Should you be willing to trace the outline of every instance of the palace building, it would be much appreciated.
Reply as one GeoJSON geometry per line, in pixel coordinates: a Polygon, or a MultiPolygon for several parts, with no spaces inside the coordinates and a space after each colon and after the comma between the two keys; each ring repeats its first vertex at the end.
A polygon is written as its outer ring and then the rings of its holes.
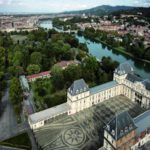
{"type": "Polygon", "coordinates": [[[146,143],[150,141],[150,110],[147,111],[133,119],[131,117],[128,113],[129,112],[121,112],[120,114],[116,114],[116,115],[106,126],[104,130],[104,141],[103,148],[106,150],[137,150],[146,143]]]}
{"type": "MultiPolygon", "coordinates": [[[[67,92],[67,102],[63,104],[57,106],[40,112],[38,112],[29,116],[28,121],[32,130],[37,129],[43,126],[51,119],[61,115],[66,114],[71,115],[98,104],[111,98],[116,96],[123,95],[128,98],[133,102],[138,103],[142,107],[148,109],[150,106],[150,81],[142,78],[135,74],[134,70],[128,63],[124,63],[119,65],[119,66],[114,72],[113,81],[91,88],[87,85],[83,79],[78,80],[74,81],[72,85],[69,88],[67,92]]],[[[104,149],[116,149],[118,150],[135,149],[135,145],[138,146],[137,137],[141,137],[141,132],[147,133],[150,126],[150,122],[148,122],[146,127],[141,131],[137,134],[137,130],[141,128],[141,124],[138,122],[142,122],[143,117],[140,117],[134,120],[129,116],[128,112],[123,112],[117,115],[109,122],[105,128],[104,133],[104,149]]],[[[144,137],[147,135],[145,133],[144,137]]],[[[150,112],[149,115],[150,117],[150,112]]]]}

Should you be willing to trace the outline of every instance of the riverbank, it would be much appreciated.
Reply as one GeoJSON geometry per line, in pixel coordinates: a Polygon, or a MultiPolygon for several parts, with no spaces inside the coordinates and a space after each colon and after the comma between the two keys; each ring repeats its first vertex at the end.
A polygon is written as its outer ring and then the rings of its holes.
{"type": "Polygon", "coordinates": [[[149,60],[141,59],[136,57],[132,54],[128,52],[126,52],[124,47],[113,47],[105,42],[97,39],[96,41],[95,39],[96,44],[97,42],[105,45],[106,47],[111,48],[111,49],[121,53],[130,57],[137,60],[141,61],[145,63],[149,63],[150,65],[150,61],[149,60]]]}
{"type": "MultiPolygon", "coordinates": [[[[78,39],[80,43],[86,43],[89,51],[89,54],[96,57],[97,60],[101,60],[103,56],[106,57],[111,57],[113,61],[114,60],[118,61],[120,63],[128,62],[134,68],[135,72],[141,76],[142,77],[148,79],[150,79],[150,70],[149,65],[150,63],[145,61],[141,61],[134,58],[136,57],[130,56],[128,55],[131,55],[124,52],[125,51],[120,51],[120,49],[115,50],[107,47],[108,45],[106,43],[98,41],[94,43],[93,42],[95,41],[91,40],[88,40],[88,37],[87,39],[82,36],[78,36],[78,34],[76,34],[76,38],[78,39]],[[101,45],[106,45],[106,48],[105,48],[101,45]]],[[[41,27],[49,29],[54,29],[52,23],[52,21],[46,22],[45,21],[40,24],[41,27]]],[[[59,30],[58,32],[64,32],[59,30]]],[[[99,41],[99,38],[98,39],[99,41]]]]}

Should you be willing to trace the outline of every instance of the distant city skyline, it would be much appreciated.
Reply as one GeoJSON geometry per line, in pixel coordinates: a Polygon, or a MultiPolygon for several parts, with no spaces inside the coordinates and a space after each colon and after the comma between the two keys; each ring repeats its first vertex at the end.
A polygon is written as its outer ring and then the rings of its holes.
{"type": "Polygon", "coordinates": [[[90,8],[102,5],[109,5],[114,6],[118,5],[131,6],[150,7],[150,0],[123,0],[125,1],[119,0],[107,0],[103,1],[99,0],[56,0],[58,1],[54,0],[0,0],[0,11],[1,13],[12,12],[20,12],[28,13],[26,12],[33,13],[51,13],[67,11],[76,10],[81,10],[90,8]]]}

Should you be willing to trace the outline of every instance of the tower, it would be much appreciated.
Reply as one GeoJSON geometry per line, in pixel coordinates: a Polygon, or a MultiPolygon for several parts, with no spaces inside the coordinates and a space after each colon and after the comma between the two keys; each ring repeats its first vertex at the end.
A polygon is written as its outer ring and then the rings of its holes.
{"type": "Polygon", "coordinates": [[[122,84],[123,83],[125,79],[128,74],[128,73],[133,74],[134,74],[134,70],[131,66],[130,64],[126,63],[122,63],[122,65],[121,63],[117,69],[115,69],[114,74],[114,80],[118,82],[120,84],[122,84]]]}
{"type": "Polygon", "coordinates": [[[129,112],[122,112],[120,113],[115,115],[115,116],[106,126],[104,130],[104,147],[108,150],[128,150],[135,144],[136,136],[136,127],[134,123],[134,122],[131,117],[128,113],[129,112]]]}
{"type": "Polygon", "coordinates": [[[67,92],[67,102],[71,108],[69,114],[73,114],[82,110],[86,108],[88,108],[89,95],[90,95],[89,87],[88,86],[83,79],[78,80],[74,81],[72,85],[69,88],[67,92]]]}

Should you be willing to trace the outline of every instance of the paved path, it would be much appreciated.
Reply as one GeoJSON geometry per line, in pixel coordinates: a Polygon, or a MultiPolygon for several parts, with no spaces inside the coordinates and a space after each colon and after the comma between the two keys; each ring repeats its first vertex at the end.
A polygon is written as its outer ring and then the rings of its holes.
{"type": "Polygon", "coordinates": [[[0,119],[0,141],[1,141],[14,136],[20,134],[18,133],[23,133],[25,131],[25,127],[24,124],[22,124],[18,125],[17,122],[16,116],[14,112],[13,107],[9,99],[9,83],[8,81],[8,86],[5,91],[4,96],[2,98],[2,103],[1,105],[2,107],[0,119]]]}
{"type": "Polygon", "coordinates": [[[4,138],[9,136],[12,135],[16,134],[18,132],[16,126],[17,128],[17,122],[16,117],[14,113],[12,105],[9,100],[9,88],[7,88],[4,95],[2,99],[2,107],[3,111],[0,113],[2,113],[0,117],[0,140],[4,139],[4,138]]]}
{"type": "MultiPolygon", "coordinates": [[[[29,128],[29,127],[26,122],[23,123],[18,125],[17,123],[16,116],[14,112],[13,107],[9,99],[9,81],[8,83],[8,87],[6,88],[4,96],[2,98],[2,109],[0,113],[1,114],[0,119],[0,141],[2,141],[6,139],[10,138],[22,133],[27,132],[28,134],[33,148],[31,149],[36,150],[37,150],[36,144],[32,133],[29,128]]],[[[0,146],[0,150],[8,150],[6,149],[11,150],[19,150],[19,149],[7,147],[5,146],[0,146]]]]}

